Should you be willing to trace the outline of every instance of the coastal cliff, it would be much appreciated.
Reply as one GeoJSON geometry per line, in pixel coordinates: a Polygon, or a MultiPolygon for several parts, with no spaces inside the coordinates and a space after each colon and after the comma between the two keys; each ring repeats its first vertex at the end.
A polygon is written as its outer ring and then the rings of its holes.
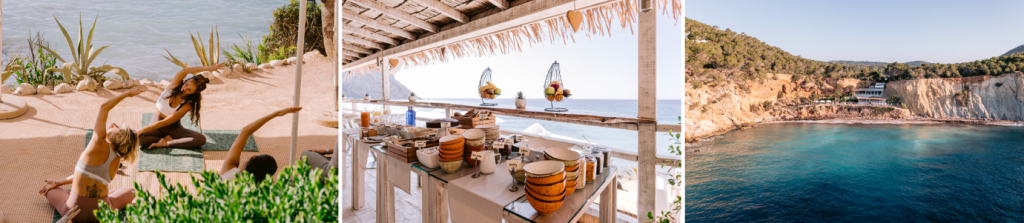
{"type": "MultiPolygon", "coordinates": [[[[787,106],[796,106],[812,97],[829,95],[839,92],[847,92],[860,82],[854,79],[815,79],[810,77],[793,79],[793,75],[783,74],[768,74],[769,78],[756,81],[729,80],[711,81],[701,84],[697,87],[693,84],[685,84],[686,109],[684,130],[686,141],[690,141],[723,133],[727,131],[750,126],[768,120],[774,119],[778,116],[790,115],[799,118],[800,114],[814,115],[816,113],[802,113],[797,110],[784,108],[787,106]]],[[[720,75],[713,73],[709,76],[715,76],[720,75]]]]}
{"type": "Polygon", "coordinates": [[[886,97],[896,96],[912,112],[918,116],[933,118],[958,118],[991,119],[1024,121],[1024,74],[1018,71],[997,76],[979,76],[963,78],[942,78],[909,80],[892,82],[887,85],[884,93],[886,97]]]}

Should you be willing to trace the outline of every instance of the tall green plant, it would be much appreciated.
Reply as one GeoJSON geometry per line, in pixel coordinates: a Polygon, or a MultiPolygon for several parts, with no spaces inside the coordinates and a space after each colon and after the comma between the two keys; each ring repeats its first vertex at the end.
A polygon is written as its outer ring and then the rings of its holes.
{"type": "MultiPolygon", "coordinates": [[[[0,72],[0,85],[1,85],[6,82],[6,80],[13,76],[15,72],[20,70],[23,68],[18,64],[16,64],[14,60],[10,60],[4,67],[4,68],[3,72],[0,72]]],[[[2,102],[2,97],[0,97],[0,102],[2,102]]],[[[2,96],[2,93],[0,93],[0,96],[2,96]]]]}
{"type": "Polygon", "coordinates": [[[121,68],[109,65],[105,63],[99,67],[90,66],[99,54],[110,45],[107,45],[94,50],[92,43],[93,35],[96,23],[98,20],[98,13],[86,39],[80,17],[79,23],[78,45],[73,42],[71,37],[63,26],[55,16],[53,16],[65,38],[69,47],[74,62],[65,61],[62,57],[49,47],[38,44],[36,45],[47,51],[63,64],[59,67],[49,68],[48,71],[61,72],[64,80],[71,80],[78,81],[87,78],[92,78],[98,81],[102,80],[102,77],[105,73],[110,72],[117,74],[124,80],[128,80],[130,77],[128,73],[121,68]]]}
{"type": "MultiPolygon", "coordinates": [[[[190,31],[190,35],[193,46],[202,66],[210,66],[220,64],[219,60],[220,54],[220,49],[219,32],[215,26],[210,29],[209,45],[204,45],[201,36],[197,32],[194,36],[190,31]]],[[[165,48],[169,56],[164,56],[164,58],[183,68],[190,67],[187,64],[177,59],[165,48]]]]}
{"type": "Polygon", "coordinates": [[[205,171],[201,174],[202,180],[197,180],[194,175],[191,180],[196,192],[191,194],[182,184],[170,185],[162,173],[156,172],[164,197],[157,197],[155,191],[147,191],[136,182],[133,186],[136,190],[136,203],[128,205],[123,211],[111,210],[106,203],[102,203],[95,213],[100,222],[338,222],[338,216],[340,197],[337,187],[336,169],[331,168],[329,178],[321,182],[322,171],[310,168],[304,160],[298,160],[295,165],[286,167],[281,172],[276,180],[265,180],[257,184],[248,172],[239,173],[237,179],[225,181],[215,172],[205,171]]]}
{"type": "Polygon", "coordinates": [[[15,72],[15,76],[18,83],[27,83],[33,86],[44,85],[50,87],[62,82],[66,82],[62,76],[49,69],[55,67],[58,61],[54,55],[37,46],[42,45],[49,47],[49,44],[40,33],[37,32],[36,35],[31,37],[27,40],[29,45],[29,55],[22,57],[12,57],[16,64],[20,65],[23,69],[15,72]]]}
{"type": "Polygon", "coordinates": [[[229,52],[224,52],[229,61],[235,61],[245,63],[251,63],[258,64],[265,61],[265,57],[266,57],[252,39],[238,34],[245,44],[244,48],[234,43],[229,52]],[[234,53],[230,52],[233,51],[234,53]]]}

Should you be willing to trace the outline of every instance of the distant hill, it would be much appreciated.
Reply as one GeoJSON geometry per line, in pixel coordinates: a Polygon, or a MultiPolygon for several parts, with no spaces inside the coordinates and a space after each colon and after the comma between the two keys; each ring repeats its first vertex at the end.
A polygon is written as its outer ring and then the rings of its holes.
{"type": "MultiPolygon", "coordinates": [[[[828,61],[831,63],[838,63],[855,65],[870,66],[881,66],[883,67],[891,63],[886,62],[868,61],[852,61],[840,60],[837,60],[833,61],[828,61]]],[[[934,64],[924,61],[911,61],[905,63],[909,65],[916,67],[925,64],[934,64]]]]}
{"type": "Polygon", "coordinates": [[[1019,53],[1024,52],[1024,44],[1021,45],[1016,47],[1012,49],[1001,55],[1002,56],[1007,56],[1015,53],[1019,53]]]}
{"type": "Polygon", "coordinates": [[[705,24],[686,17],[685,25],[686,67],[687,81],[710,82],[720,81],[724,78],[737,80],[762,80],[769,77],[769,73],[779,73],[811,77],[874,79],[878,81],[889,81],[926,78],[966,77],[984,75],[997,75],[1018,71],[1024,71],[1024,54],[1013,52],[1024,51],[1024,44],[1002,56],[968,62],[950,64],[932,63],[921,61],[914,61],[907,63],[888,63],[857,61],[836,61],[828,62],[806,59],[770,45],[744,33],[705,24]]]}
{"type": "MultiPolygon", "coordinates": [[[[378,71],[369,71],[360,76],[353,76],[346,72],[342,74],[342,92],[345,97],[351,99],[362,99],[364,95],[369,94],[372,99],[383,99],[382,89],[381,73],[378,71]]],[[[409,89],[396,79],[394,75],[390,75],[390,98],[396,100],[406,100],[412,91],[409,89]]]]}

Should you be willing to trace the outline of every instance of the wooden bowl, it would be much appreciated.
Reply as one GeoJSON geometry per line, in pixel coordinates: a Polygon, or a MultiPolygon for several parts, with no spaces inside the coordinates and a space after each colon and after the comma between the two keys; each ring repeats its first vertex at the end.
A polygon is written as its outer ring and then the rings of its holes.
{"type": "Polygon", "coordinates": [[[544,215],[548,215],[558,210],[564,201],[564,196],[560,201],[551,202],[539,200],[533,196],[528,194],[527,197],[530,204],[539,214],[544,215]]]}
{"type": "Polygon", "coordinates": [[[460,158],[439,158],[439,162],[449,162],[462,161],[462,157],[458,157],[460,158]]]}
{"type": "Polygon", "coordinates": [[[566,171],[565,173],[565,177],[567,181],[569,180],[573,180],[577,179],[579,171],[566,171]]]}
{"type": "Polygon", "coordinates": [[[578,181],[573,180],[575,181],[566,181],[566,195],[564,196],[569,197],[576,189],[574,188],[578,185],[577,184],[578,181]]]}
{"type": "Polygon", "coordinates": [[[565,167],[565,171],[570,172],[578,171],[579,167],[579,165],[574,165],[576,166],[567,166],[565,167]]]}
{"type": "Polygon", "coordinates": [[[457,143],[445,145],[441,145],[440,147],[442,151],[451,151],[449,152],[461,151],[463,150],[465,146],[464,143],[465,141],[464,140],[457,143]]]}
{"type": "Polygon", "coordinates": [[[535,198],[542,201],[551,202],[555,202],[563,199],[566,195],[566,191],[564,190],[554,195],[546,195],[537,191],[537,190],[533,188],[529,185],[527,185],[525,194],[526,193],[531,195],[535,198]]]}
{"type": "Polygon", "coordinates": [[[573,189],[568,187],[562,182],[546,186],[534,184],[528,181],[527,180],[526,184],[528,188],[537,194],[551,196],[557,195],[562,193],[566,190],[573,189]]]}
{"type": "Polygon", "coordinates": [[[459,170],[462,165],[462,160],[457,160],[459,161],[441,161],[440,164],[444,172],[449,173],[449,174],[454,173],[459,170]]]}
{"type": "Polygon", "coordinates": [[[463,156],[463,154],[462,152],[456,153],[448,153],[442,152],[439,157],[443,159],[448,159],[449,161],[453,161],[452,159],[462,160],[463,156]]]}
{"type": "Polygon", "coordinates": [[[524,169],[526,172],[527,177],[540,178],[546,177],[554,175],[558,175],[564,172],[564,163],[557,161],[537,161],[524,165],[524,169]]]}

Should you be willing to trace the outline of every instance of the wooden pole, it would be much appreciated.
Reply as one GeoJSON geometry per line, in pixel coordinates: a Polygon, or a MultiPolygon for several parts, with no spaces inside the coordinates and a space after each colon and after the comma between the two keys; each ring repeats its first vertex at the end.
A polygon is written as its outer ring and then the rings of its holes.
{"type": "MultiPolygon", "coordinates": [[[[296,70],[294,86],[293,103],[293,107],[299,107],[300,101],[301,78],[302,66],[303,62],[304,44],[306,21],[306,16],[307,2],[303,0],[300,3],[300,8],[298,34],[296,49],[296,56],[297,60],[296,65],[296,70]]],[[[295,161],[295,152],[297,149],[297,137],[299,114],[293,112],[292,119],[291,140],[289,154],[289,165],[295,161]]]]}
{"type": "MultiPolygon", "coordinates": [[[[638,25],[639,29],[638,38],[638,82],[639,86],[638,99],[638,118],[647,118],[656,119],[656,51],[657,47],[656,42],[656,21],[657,15],[656,11],[651,9],[652,0],[641,0],[640,4],[638,25]]],[[[637,207],[639,220],[643,222],[647,222],[647,213],[656,211],[656,165],[657,161],[656,134],[657,123],[642,123],[638,123],[638,203],[637,207]]]]}
{"type": "MultiPolygon", "coordinates": [[[[382,101],[390,101],[390,72],[391,66],[389,62],[387,57],[381,57],[382,85],[382,101]]],[[[390,105],[385,104],[381,107],[386,111],[390,109],[390,105]]]]}

